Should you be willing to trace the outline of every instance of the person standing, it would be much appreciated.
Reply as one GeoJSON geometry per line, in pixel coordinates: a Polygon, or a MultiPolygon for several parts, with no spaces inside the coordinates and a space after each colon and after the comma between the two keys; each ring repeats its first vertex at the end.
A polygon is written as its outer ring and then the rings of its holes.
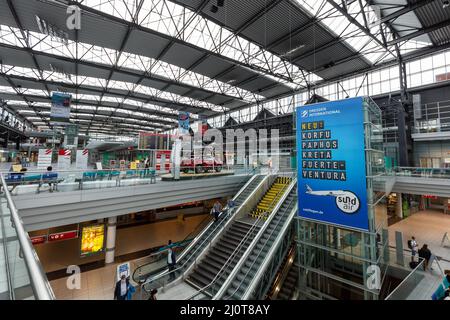
{"type": "Polygon", "coordinates": [[[423,258],[424,260],[424,270],[426,271],[429,266],[431,267],[430,261],[432,254],[430,250],[428,248],[427,244],[424,244],[421,249],[418,250],[418,252],[419,258],[423,258]]]}
{"type": "Polygon", "coordinates": [[[216,222],[219,220],[219,216],[222,210],[222,206],[220,202],[218,200],[214,203],[213,208],[213,210],[214,218],[216,222]]]}
{"type": "Polygon", "coordinates": [[[175,272],[174,272],[176,264],[176,259],[175,254],[172,248],[172,242],[170,239],[168,243],[169,248],[168,249],[168,253],[167,262],[169,270],[169,280],[171,281],[175,279],[175,272]]]}
{"type": "Polygon", "coordinates": [[[152,290],[151,290],[149,299],[147,300],[157,300],[156,295],[158,291],[156,290],[158,289],[154,289],[152,290]]]}
{"type": "Polygon", "coordinates": [[[418,245],[416,241],[414,235],[413,237],[412,235],[411,240],[408,241],[408,246],[410,250],[411,248],[411,261],[414,262],[415,256],[417,253],[418,245]]]}
{"type": "Polygon", "coordinates": [[[131,296],[130,288],[131,286],[129,282],[129,281],[125,275],[122,275],[120,280],[116,283],[114,294],[114,300],[127,300],[132,297],[131,296]]]}

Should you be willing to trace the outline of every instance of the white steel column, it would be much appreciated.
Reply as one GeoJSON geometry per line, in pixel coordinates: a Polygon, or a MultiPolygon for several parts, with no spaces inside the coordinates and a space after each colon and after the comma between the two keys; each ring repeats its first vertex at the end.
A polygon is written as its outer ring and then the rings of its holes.
{"type": "Polygon", "coordinates": [[[109,219],[108,217],[107,230],[106,248],[105,257],[105,264],[114,263],[115,251],[116,233],[117,217],[110,217],[109,219]]]}

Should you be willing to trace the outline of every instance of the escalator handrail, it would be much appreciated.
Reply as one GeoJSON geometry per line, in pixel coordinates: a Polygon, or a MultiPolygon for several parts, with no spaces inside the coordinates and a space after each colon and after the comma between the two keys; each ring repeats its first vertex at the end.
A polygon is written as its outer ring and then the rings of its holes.
{"type": "MultiPolygon", "coordinates": [[[[207,231],[212,227],[215,227],[211,233],[212,235],[226,220],[227,222],[231,221],[231,217],[237,212],[236,208],[232,208],[230,212],[227,208],[226,215],[227,219],[222,219],[217,223],[211,221],[207,227],[197,236],[183,252],[180,256],[179,260],[183,259],[186,253],[190,251],[207,231]]],[[[179,270],[184,268],[186,264],[190,261],[192,256],[200,249],[205,249],[201,247],[204,243],[208,241],[207,237],[201,244],[182,265],[173,270],[169,272],[167,267],[165,271],[164,271],[153,277],[151,279],[147,278],[141,286],[146,292],[145,286],[150,283],[155,281],[167,275],[171,272],[175,272],[179,270]]],[[[235,196],[233,199],[234,200],[249,186],[251,182],[257,178],[260,174],[253,174],[253,177],[249,179],[235,196]]],[[[260,185],[259,183],[255,189],[257,189],[260,185]]],[[[254,173],[255,169],[250,172],[254,173]]],[[[211,239],[210,242],[214,240],[215,239],[211,239]]],[[[252,192],[249,197],[254,193],[252,192]]],[[[264,181],[263,179],[260,183],[264,181]]]]}
{"type": "MultiPolygon", "coordinates": [[[[202,226],[202,231],[197,236],[193,238],[189,245],[183,250],[178,259],[181,260],[186,254],[195,244],[195,243],[211,226],[213,222],[211,221],[207,226],[203,226],[204,222],[212,218],[208,215],[195,229],[195,230],[188,234],[182,242],[184,242],[202,226]]],[[[153,256],[160,256],[160,258],[145,264],[139,266],[134,270],[132,278],[136,282],[140,282],[135,280],[135,274],[139,269],[162,260],[164,258],[163,253],[167,252],[169,248],[155,253],[153,253],[148,256],[142,258],[142,259],[146,258],[150,258],[153,256]]],[[[155,271],[148,273],[144,281],[144,284],[148,279],[150,277],[156,273],[155,271]]],[[[241,185],[246,186],[254,179],[250,179],[241,185]]],[[[254,174],[255,170],[254,168],[247,174],[254,174]]],[[[243,188],[241,188],[235,198],[241,194],[243,188]]],[[[160,272],[161,272],[160,267],[157,272],[160,272]]]]}
{"type": "MultiPolygon", "coordinates": [[[[291,223],[294,217],[298,207],[294,204],[294,206],[289,213],[287,219],[284,223],[282,231],[279,234],[270,249],[259,268],[258,272],[255,274],[252,280],[243,294],[242,299],[246,300],[254,289],[263,272],[264,272],[267,267],[273,252],[279,245],[284,239],[285,234],[291,223]]],[[[295,200],[297,203],[297,199],[293,198],[289,203],[288,206],[295,200]]],[[[268,240],[267,238],[263,246],[267,245],[268,240]]],[[[261,255],[262,250],[261,248],[257,256],[261,255]]],[[[252,264],[252,267],[256,263],[256,259],[252,264]]],[[[273,230],[270,235],[271,237],[275,231],[273,230]]],[[[244,275],[247,276],[248,272],[244,275]]],[[[278,222],[277,227],[278,225],[281,221],[278,222]]]]}
{"type": "Polygon", "coordinates": [[[277,204],[270,213],[269,217],[266,221],[244,253],[238,262],[234,267],[232,271],[228,276],[227,280],[225,281],[220,289],[213,298],[215,300],[220,298],[224,294],[236,275],[251,253],[253,249],[259,241],[259,240],[265,232],[268,227],[271,223],[276,214],[282,205],[293,189],[296,185],[295,173],[291,173],[290,179],[292,178],[291,182],[287,188],[282,190],[283,194],[281,198],[279,199],[277,204]]]}
{"type": "MultiPolygon", "coordinates": [[[[183,258],[186,254],[196,243],[206,232],[214,223],[214,221],[211,221],[199,235],[195,237],[193,241],[191,243],[183,252],[179,257],[179,260],[183,259],[183,258]]],[[[248,186],[249,184],[259,175],[255,174],[255,168],[253,168],[248,175],[252,175],[252,178],[251,178],[242,185],[244,186],[240,188],[238,192],[232,199],[234,202],[248,186]]]]}
{"type": "MultiPolygon", "coordinates": [[[[212,286],[217,279],[229,268],[228,262],[232,260],[240,250],[243,246],[246,241],[253,233],[256,227],[258,226],[262,216],[259,216],[255,221],[251,227],[244,236],[243,238],[236,247],[230,256],[216,275],[211,281],[210,283],[200,289],[188,298],[185,300],[190,300],[196,296],[202,293],[207,289],[212,286]]],[[[276,201],[280,201],[282,199],[277,199],[277,196],[284,193],[287,189],[281,189],[280,192],[279,190],[270,204],[269,207],[276,201]]],[[[280,175],[276,175],[275,181],[278,176],[280,175]]],[[[254,190],[259,189],[258,187],[254,190]]],[[[269,187],[267,191],[271,188],[269,187]]],[[[250,198],[251,194],[250,196],[247,198],[250,198]]]]}

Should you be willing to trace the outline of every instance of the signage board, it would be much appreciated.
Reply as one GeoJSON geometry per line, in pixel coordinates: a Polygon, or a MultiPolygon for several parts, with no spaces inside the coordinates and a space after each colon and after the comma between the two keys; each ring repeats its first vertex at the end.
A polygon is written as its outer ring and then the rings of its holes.
{"type": "Polygon", "coordinates": [[[33,245],[41,244],[46,242],[47,238],[47,235],[43,235],[41,236],[35,236],[30,238],[31,241],[33,245]]]}
{"type": "Polygon", "coordinates": [[[81,256],[87,256],[96,254],[100,253],[104,251],[105,233],[105,224],[97,224],[95,225],[91,225],[82,227],[81,236],[81,245],[80,252],[81,256]]]}
{"type": "Polygon", "coordinates": [[[179,125],[179,129],[183,132],[188,132],[189,128],[189,119],[190,117],[188,112],[180,111],[179,112],[178,119],[179,125]]]}
{"type": "Polygon", "coordinates": [[[55,92],[53,91],[51,99],[51,109],[50,120],[53,125],[65,125],[69,123],[70,116],[71,96],[70,94],[55,92]]]}
{"type": "Polygon", "coordinates": [[[60,149],[58,153],[58,160],[57,164],[58,166],[58,170],[69,170],[71,165],[71,150],[69,149],[60,149]]]}
{"type": "Polygon", "coordinates": [[[52,242],[56,241],[73,239],[78,238],[78,230],[74,230],[70,231],[62,232],[50,234],[48,236],[48,242],[52,242]]]}
{"type": "Polygon", "coordinates": [[[52,149],[39,149],[38,157],[38,161],[37,165],[38,169],[45,169],[52,164],[52,149]]]}
{"type": "Polygon", "coordinates": [[[87,169],[88,159],[89,152],[88,149],[85,149],[81,150],[77,150],[76,153],[76,169],[83,169],[81,170],[87,169]]]}
{"type": "Polygon", "coordinates": [[[364,129],[363,98],[355,98],[338,101],[318,103],[297,108],[297,147],[299,160],[297,164],[298,174],[298,215],[303,218],[346,228],[369,231],[366,180],[366,167],[364,129]]]}
{"type": "Polygon", "coordinates": [[[120,280],[122,275],[125,275],[127,278],[130,277],[130,264],[131,263],[128,262],[117,265],[116,273],[117,279],[118,282],[120,280]]]}

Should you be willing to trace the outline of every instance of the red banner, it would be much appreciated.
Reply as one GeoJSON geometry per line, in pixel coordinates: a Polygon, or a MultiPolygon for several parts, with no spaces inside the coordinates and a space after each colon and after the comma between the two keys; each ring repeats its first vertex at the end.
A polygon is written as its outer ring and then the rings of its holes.
{"type": "Polygon", "coordinates": [[[71,239],[78,238],[78,231],[76,230],[72,231],[69,231],[57,233],[49,234],[48,237],[48,242],[58,241],[63,240],[67,240],[71,239]]]}
{"type": "Polygon", "coordinates": [[[47,238],[46,234],[41,236],[30,237],[32,238],[30,239],[33,245],[45,243],[47,238]]]}

